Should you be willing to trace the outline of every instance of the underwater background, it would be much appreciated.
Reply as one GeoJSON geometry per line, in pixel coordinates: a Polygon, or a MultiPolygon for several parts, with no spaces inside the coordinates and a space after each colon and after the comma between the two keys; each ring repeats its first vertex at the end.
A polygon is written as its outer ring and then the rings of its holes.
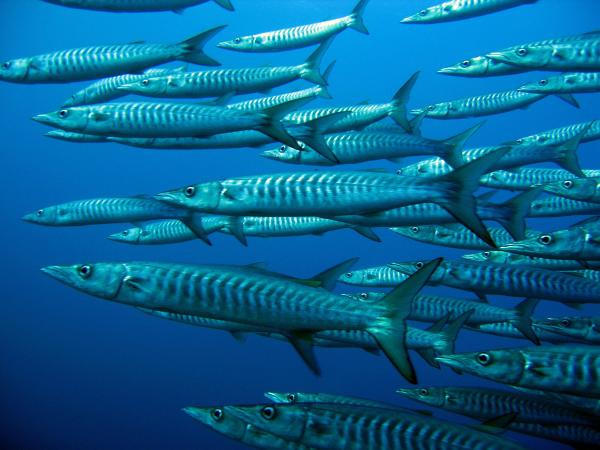
{"type": "MultiPolygon", "coordinates": [[[[360,256],[359,269],[395,261],[426,260],[439,256],[457,258],[465,252],[418,243],[383,229],[376,230],[384,242],[374,243],[347,229],[317,236],[266,239],[250,237],[247,249],[230,236],[215,233],[212,248],[198,241],[166,246],[129,246],[109,241],[105,236],[129,227],[123,224],[65,228],[37,227],[21,221],[22,215],[48,205],[86,198],[150,194],[190,183],[243,175],[297,170],[298,166],[289,166],[260,157],[258,149],[200,151],[150,151],[109,144],[73,144],[44,138],[46,128],[30,120],[35,114],[54,110],[87,82],[62,85],[0,85],[2,231],[0,235],[2,292],[0,296],[0,447],[8,449],[236,449],[244,447],[196,423],[180,411],[183,406],[262,402],[264,391],[296,391],[350,394],[418,408],[393,392],[407,384],[387,360],[356,349],[316,349],[324,375],[316,379],[287,343],[250,335],[242,345],[226,333],[153,318],[133,309],[83,295],[44,276],[38,269],[51,264],[138,260],[198,263],[266,263],[273,270],[296,276],[309,276],[349,257],[360,256]]],[[[545,38],[577,34],[600,28],[599,0],[548,0],[473,19],[432,25],[403,25],[399,20],[439,1],[371,0],[364,16],[370,37],[348,30],[336,38],[323,63],[338,60],[329,84],[334,100],[317,99],[309,107],[387,101],[415,70],[423,71],[411,96],[411,107],[514,88],[540,78],[540,72],[489,78],[460,78],[435,74],[438,69],[490,51],[545,38]]],[[[62,8],[35,0],[1,0],[0,5],[0,60],[76,47],[143,40],[150,42],[176,42],[212,26],[228,24],[218,40],[342,16],[352,10],[354,0],[236,0],[233,14],[211,3],[187,9],[184,13],[113,14],[62,8]]],[[[551,128],[600,118],[600,95],[578,94],[579,111],[552,96],[525,109],[488,117],[485,126],[468,141],[468,148],[497,144],[551,128]]],[[[310,48],[275,54],[243,54],[216,49],[214,38],[205,49],[226,67],[299,64],[312,52],[310,48]]],[[[422,385],[494,385],[476,377],[430,368],[417,355],[413,359],[422,385]]],[[[529,342],[461,331],[456,351],[525,345],[529,342]]],[[[481,119],[442,121],[424,120],[423,136],[442,139],[467,129],[481,119]]],[[[578,151],[582,168],[600,169],[599,141],[583,144],[578,151]]],[[[531,229],[556,230],[581,218],[527,220],[531,229]]],[[[542,302],[536,312],[537,318],[574,312],[555,302],[542,302]]],[[[567,448],[557,444],[511,433],[507,435],[532,448],[567,448]]],[[[349,167],[397,168],[392,162],[377,161],[349,167]]],[[[470,293],[428,287],[426,292],[471,297],[470,293]]],[[[473,424],[472,420],[435,410],[435,416],[473,424]]],[[[521,299],[493,297],[493,304],[512,306],[521,299]]],[[[310,85],[300,80],[273,92],[283,92],[310,85]]],[[[598,315],[597,305],[586,305],[580,315],[598,315]]],[[[338,293],[359,290],[339,284],[338,293]]]]}

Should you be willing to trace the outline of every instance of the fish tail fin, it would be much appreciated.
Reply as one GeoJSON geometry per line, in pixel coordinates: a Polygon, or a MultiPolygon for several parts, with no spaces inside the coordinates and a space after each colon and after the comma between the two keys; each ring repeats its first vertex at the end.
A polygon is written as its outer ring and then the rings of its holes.
{"type": "Polygon", "coordinates": [[[436,202],[444,208],[454,217],[474,233],[482,240],[493,248],[497,248],[489,232],[477,214],[476,209],[476,200],[472,193],[479,187],[480,178],[501,158],[508,152],[509,148],[503,148],[487,154],[460,167],[447,174],[436,177],[443,183],[450,183],[453,187],[446,190],[445,198],[441,198],[436,202]]]}
{"type": "Polygon", "coordinates": [[[333,60],[327,67],[323,73],[322,77],[325,81],[325,85],[319,85],[318,89],[318,96],[322,98],[331,99],[333,98],[330,93],[327,87],[329,83],[330,76],[337,61],[333,60]]]}
{"type": "Polygon", "coordinates": [[[292,148],[302,151],[302,148],[293,136],[290,135],[281,122],[281,119],[287,114],[312,100],[312,98],[300,98],[279,104],[262,110],[265,121],[258,129],[258,131],[292,148]]]}
{"type": "Polygon", "coordinates": [[[216,4],[225,9],[229,11],[234,11],[235,9],[231,1],[229,0],[213,0],[216,4]]]}
{"type": "Polygon", "coordinates": [[[181,53],[177,59],[199,65],[210,66],[220,66],[221,64],[217,61],[204,53],[203,48],[206,42],[227,26],[223,25],[205,31],[179,43],[178,45],[181,51],[181,53]]]}
{"type": "Polygon", "coordinates": [[[462,151],[467,140],[483,126],[484,122],[482,122],[466,130],[461,133],[446,139],[442,141],[446,148],[443,154],[438,155],[454,168],[459,167],[464,164],[464,160],[462,156],[462,151]]]}
{"type": "Polygon", "coordinates": [[[243,226],[243,218],[236,216],[231,216],[226,218],[226,223],[224,226],[242,245],[247,247],[248,245],[243,226]]]}
{"type": "Polygon", "coordinates": [[[561,144],[555,147],[555,157],[554,162],[561,167],[579,177],[585,177],[585,175],[581,169],[577,153],[578,148],[582,138],[587,132],[591,125],[590,123],[584,128],[578,134],[561,144]]]}
{"type": "Polygon", "coordinates": [[[409,100],[411,92],[418,78],[420,71],[417,71],[405,82],[395,94],[391,101],[391,104],[393,108],[389,115],[394,121],[406,131],[410,133],[413,131],[407,117],[407,113],[406,106],[409,100]]]}
{"type": "Polygon", "coordinates": [[[295,136],[325,158],[334,163],[339,163],[340,161],[328,146],[323,134],[327,129],[329,127],[350,114],[350,112],[337,112],[310,121],[304,124],[301,131],[295,134],[295,136]]]}
{"type": "Polygon", "coordinates": [[[451,320],[441,333],[445,346],[442,354],[455,354],[455,346],[458,335],[460,331],[464,325],[475,311],[475,309],[472,309],[465,312],[452,321],[451,320]]]}
{"type": "Polygon", "coordinates": [[[537,198],[542,191],[542,187],[536,187],[515,196],[500,205],[500,207],[506,211],[503,215],[504,217],[498,221],[511,236],[515,240],[521,240],[525,239],[526,223],[526,219],[530,212],[532,202],[537,198]]]}
{"type": "Polygon", "coordinates": [[[301,67],[300,77],[305,80],[318,85],[325,86],[328,84],[326,79],[320,72],[320,66],[324,55],[330,46],[335,36],[331,36],[320,44],[317,48],[307,59],[301,67]]]}
{"type": "Polygon", "coordinates": [[[516,328],[528,339],[536,345],[540,345],[540,341],[532,327],[532,319],[531,317],[540,300],[538,299],[529,298],[524,300],[515,307],[515,311],[518,317],[509,322],[516,328]]]}
{"type": "Polygon", "coordinates": [[[359,32],[365,34],[370,34],[364,23],[363,18],[364,11],[369,1],[370,0],[359,0],[359,1],[352,11],[350,16],[352,21],[350,27],[359,32]]]}
{"type": "Polygon", "coordinates": [[[408,121],[410,130],[411,130],[411,134],[415,135],[416,136],[422,136],[421,127],[423,121],[427,114],[427,112],[425,111],[413,117],[408,121]]]}
{"type": "Polygon", "coordinates": [[[370,240],[377,242],[382,242],[378,235],[369,227],[361,226],[354,225],[349,227],[350,229],[363,236],[370,240]]]}
{"type": "Polygon", "coordinates": [[[384,314],[377,319],[374,324],[367,329],[377,342],[381,349],[396,368],[409,382],[416,384],[417,377],[409,356],[406,344],[406,320],[409,316],[413,299],[426,284],[443,259],[439,258],[426,264],[419,270],[385,296],[376,306],[385,308],[384,314]]]}
{"type": "Polygon", "coordinates": [[[576,98],[571,94],[565,93],[558,93],[560,94],[555,94],[557,97],[566,103],[574,107],[579,109],[580,105],[576,98]]]}

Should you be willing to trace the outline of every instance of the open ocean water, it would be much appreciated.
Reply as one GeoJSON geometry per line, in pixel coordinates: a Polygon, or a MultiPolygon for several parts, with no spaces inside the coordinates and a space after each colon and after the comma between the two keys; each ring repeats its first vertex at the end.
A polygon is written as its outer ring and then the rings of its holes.
{"type": "MultiPolygon", "coordinates": [[[[183,406],[263,402],[263,391],[333,392],[387,401],[410,407],[418,407],[393,392],[407,385],[384,356],[376,357],[359,350],[316,349],[323,373],[319,379],[311,374],[288,344],[251,335],[243,345],[225,333],[152,318],[131,308],[85,296],[41,274],[41,266],[82,262],[143,260],[196,263],[267,263],[270,269],[296,276],[309,276],[349,257],[360,256],[359,269],[394,261],[425,260],[440,256],[457,259],[463,252],[414,242],[381,228],[382,243],[371,242],[346,229],[318,236],[267,239],[251,238],[246,249],[230,236],[214,234],[212,248],[198,241],[166,246],[128,246],[106,240],[107,235],[129,227],[121,224],[63,228],[39,227],[20,221],[24,214],[46,206],[77,199],[154,193],[190,183],[243,175],[295,170],[299,168],[261,158],[258,149],[199,151],[149,151],[108,144],[73,144],[44,138],[47,128],[30,120],[33,115],[57,109],[70,95],[88,82],[60,85],[19,85],[0,82],[2,231],[0,235],[2,291],[0,305],[0,448],[19,450],[182,449],[236,449],[244,447],[191,420],[181,410],[183,406]]],[[[309,106],[353,104],[365,100],[386,102],[415,70],[423,71],[411,96],[410,107],[513,88],[542,77],[539,72],[489,78],[459,78],[436,74],[436,70],[469,57],[531,41],[600,29],[600,2],[596,0],[548,0],[469,20],[423,26],[399,24],[400,19],[438,1],[372,0],[364,16],[370,37],[348,29],[336,38],[323,63],[338,60],[330,81],[333,100],[320,99],[309,106]]],[[[246,54],[217,49],[215,43],[232,37],[343,16],[353,8],[354,0],[235,0],[236,12],[227,12],[211,2],[185,11],[182,16],[173,13],[115,14],[69,9],[34,0],[3,0],[0,4],[0,59],[4,60],[75,47],[146,40],[150,42],[177,42],[210,27],[225,24],[229,27],[208,43],[205,51],[228,67],[301,63],[313,49],[264,54],[246,54]]],[[[551,128],[600,118],[600,95],[579,94],[580,110],[552,96],[525,109],[488,117],[484,126],[469,142],[468,147],[492,145],[551,128]]],[[[458,376],[446,368],[435,370],[413,355],[421,385],[497,385],[468,375],[458,376]]],[[[530,343],[461,331],[456,351],[525,345],[530,343]]],[[[449,137],[479,122],[480,118],[444,121],[424,120],[423,135],[434,138],[449,137]]],[[[582,168],[600,169],[600,145],[596,142],[581,145],[579,152],[582,168]]],[[[552,231],[579,219],[528,220],[531,228],[552,231]]],[[[535,315],[539,317],[574,313],[558,303],[542,302],[535,315]]],[[[532,448],[567,448],[553,443],[508,432],[510,437],[532,448]]],[[[355,166],[394,169],[398,166],[384,160],[355,166]]],[[[427,288],[427,292],[459,296],[471,294],[439,288],[427,288]]],[[[310,85],[300,80],[274,92],[290,91],[310,85]]],[[[494,304],[512,305],[521,299],[492,297],[494,304]]],[[[436,416],[462,422],[474,422],[436,410],[436,416]]],[[[586,306],[580,314],[599,314],[598,306],[586,306]]],[[[339,284],[338,293],[359,290],[339,284]]]]}

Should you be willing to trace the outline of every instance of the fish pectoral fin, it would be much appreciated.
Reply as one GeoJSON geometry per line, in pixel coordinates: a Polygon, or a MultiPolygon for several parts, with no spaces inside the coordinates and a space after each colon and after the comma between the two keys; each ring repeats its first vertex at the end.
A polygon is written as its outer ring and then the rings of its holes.
{"type": "MultiPolygon", "coordinates": [[[[124,277],[123,282],[125,284],[130,288],[139,292],[147,292],[147,290],[145,286],[144,285],[145,279],[128,275],[128,276],[124,277]]],[[[158,308],[153,308],[153,310],[158,310],[158,308]]]]}
{"type": "Polygon", "coordinates": [[[321,371],[315,354],[312,337],[314,333],[313,331],[303,330],[301,331],[296,331],[292,332],[287,336],[290,343],[310,370],[317,376],[321,376],[321,371]]]}
{"type": "Polygon", "coordinates": [[[90,113],[90,118],[95,121],[98,122],[109,120],[111,116],[108,114],[102,113],[97,111],[95,112],[90,113]]]}
{"type": "Polygon", "coordinates": [[[535,374],[541,377],[544,377],[552,375],[553,371],[551,367],[543,366],[538,364],[538,365],[531,363],[530,363],[525,366],[525,370],[526,370],[535,374]]]}
{"type": "Polygon", "coordinates": [[[479,425],[473,428],[479,429],[478,430],[493,434],[501,434],[505,432],[509,425],[515,421],[518,416],[518,412],[513,412],[506,414],[486,420],[479,425]]]}

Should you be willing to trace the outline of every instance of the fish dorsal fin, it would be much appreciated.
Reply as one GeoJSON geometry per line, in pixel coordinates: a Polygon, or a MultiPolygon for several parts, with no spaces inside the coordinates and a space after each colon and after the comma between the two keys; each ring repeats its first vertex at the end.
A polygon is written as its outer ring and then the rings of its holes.
{"type": "Polygon", "coordinates": [[[263,262],[254,262],[256,263],[252,263],[244,265],[244,267],[255,269],[264,270],[268,270],[267,263],[263,262]]]}
{"type": "Polygon", "coordinates": [[[506,414],[486,420],[479,425],[474,428],[478,429],[478,430],[493,434],[500,434],[504,433],[509,425],[515,421],[518,416],[518,412],[512,412],[507,414],[506,414]]]}
{"type": "Polygon", "coordinates": [[[451,316],[451,313],[449,313],[444,316],[432,324],[427,330],[428,331],[433,333],[437,333],[442,331],[445,326],[448,322],[451,316]]]}
{"type": "Polygon", "coordinates": [[[307,331],[298,331],[296,332],[292,332],[288,337],[289,341],[301,358],[308,367],[315,375],[320,376],[321,372],[318,362],[314,353],[314,348],[312,340],[313,332],[307,331]]]}

